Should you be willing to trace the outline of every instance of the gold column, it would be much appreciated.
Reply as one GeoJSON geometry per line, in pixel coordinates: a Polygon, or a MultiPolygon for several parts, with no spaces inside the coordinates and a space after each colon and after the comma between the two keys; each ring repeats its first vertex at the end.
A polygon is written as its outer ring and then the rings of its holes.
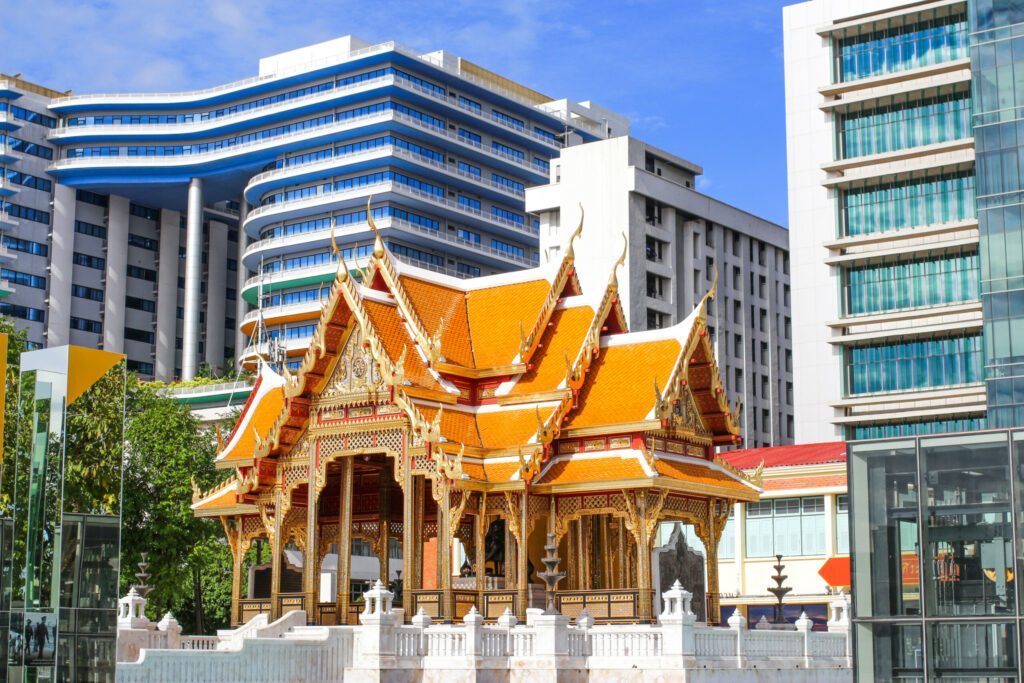
{"type": "Polygon", "coordinates": [[[389,555],[390,537],[390,522],[391,518],[390,503],[390,483],[387,471],[387,461],[379,474],[378,489],[379,531],[378,546],[379,578],[386,587],[390,585],[390,559],[389,555]]]}
{"type": "Polygon", "coordinates": [[[616,521],[617,549],[617,588],[623,588],[627,587],[627,574],[626,567],[627,559],[625,526],[623,521],[620,519],[616,521]]]}
{"type": "Polygon", "coordinates": [[[487,496],[485,492],[480,492],[480,502],[478,512],[475,518],[475,560],[476,584],[478,595],[478,610],[484,614],[484,603],[486,587],[486,576],[485,569],[486,555],[485,540],[487,529],[487,496]]]}
{"type": "Polygon", "coordinates": [[[423,551],[424,537],[423,533],[425,520],[425,495],[426,477],[414,478],[414,519],[415,525],[413,530],[414,538],[414,549],[412,562],[410,588],[423,589],[423,551]]]}
{"type": "Polygon", "coordinates": [[[570,521],[567,526],[566,536],[567,540],[566,544],[567,564],[567,585],[576,590],[580,589],[579,576],[578,559],[576,549],[576,537],[575,522],[570,521]]]}
{"type": "MultiPolygon", "coordinates": [[[[234,535],[236,541],[232,544],[233,554],[233,560],[231,594],[231,604],[230,625],[235,626],[239,624],[241,619],[240,610],[242,575],[244,564],[245,549],[243,547],[242,529],[243,525],[242,518],[237,516],[233,518],[236,524],[234,535]]],[[[228,526],[225,519],[225,529],[227,532],[228,526]]],[[[227,537],[230,543],[230,532],[227,537]]]]}
{"type": "Polygon", "coordinates": [[[340,461],[341,467],[340,496],[339,501],[337,577],[336,585],[337,589],[336,601],[337,619],[337,624],[345,626],[348,622],[348,612],[350,600],[351,536],[352,514],[353,484],[354,463],[352,457],[343,457],[340,461]]]}
{"type": "MultiPolygon", "coordinates": [[[[318,609],[320,580],[319,559],[318,490],[316,479],[317,475],[315,469],[311,467],[308,487],[307,504],[306,539],[304,557],[303,586],[307,623],[316,623],[319,617],[318,609]]],[[[312,454],[316,449],[310,449],[312,454]]]]}
{"type": "Polygon", "coordinates": [[[450,493],[451,485],[445,478],[443,474],[439,474],[440,500],[437,501],[438,510],[437,517],[437,542],[438,586],[442,593],[440,613],[441,618],[445,623],[454,620],[454,603],[452,589],[451,565],[452,545],[450,517],[451,513],[450,493]]]}
{"type": "Polygon", "coordinates": [[[517,551],[517,590],[519,606],[519,618],[525,621],[529,598],[528,551],[528,538],[529,534],[528,517],[528,494],[525,488],[520,496],[519,525],[519,541],[517,551]]]}
{"type": "Polygon", "coordinates": [[[413,606],[412,579],[415,567],[415,530],[418,525],[414,519],[416,507],[415,503],[416,497],[411,472],[411,462],[407,462],[404,468],[402,489],[403,497],[402,557],[403,563],[402,605],[407,619],[413,615],[413,606]]]}
{"type": "Polygon", "coordinates": [[[576,545],[577,555],[576,560],[578,571],[578,586],[579,590],[588,590],[588,568],[586,558],[586,548],[584,530],[586,516],[581,516],[576,523],[576,545]]]}
{"type": "Polygon", "coordinates": [[[272,535],[270,539],[270,547],[272,562],[271,589],[271,620],[276,620],[281,616],[279,596],[282,572],[283,546],[282,537],[282,519],[283,493],[279,489],[275,496],[275,503],[272,535]]]}
{"type": "Polygon", "coordinates": [[[634,532],[636,543],[638,601],[637,614],[641,623],[650,622],[653,616],[653,598],[651,568],[651,534],[649,530],[646,492],[642,492],[636,498],[636,506],[638,522],[636,531],[634,532]]]}
{"type": "Polygon", "coordinates": [[[718,563],[718,547],[721,531],[718,527],[716,511],[716,499],[708,500],[705,538],[701,539],[705,546],[707,557],[706,563],[707,571],[706,606],[707,610],[706,619],[708,624],[717,624],[720,620],[720,609],[718,563]]]}
{"type": "Polygon", "coordinates": [[[601,583],[600,588],[608,590],[612,587],[611,580],[611,573],[612,556],[609,546],[609,531],[608,527],[609,517],[607,514],[602,514],[599,518],[600,539],[601,571],[601,583]]]}

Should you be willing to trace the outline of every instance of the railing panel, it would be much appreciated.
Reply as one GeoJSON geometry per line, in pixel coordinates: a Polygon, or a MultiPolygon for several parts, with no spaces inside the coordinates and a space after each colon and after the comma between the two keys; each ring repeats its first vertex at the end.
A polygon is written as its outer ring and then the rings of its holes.
{"type": "Polygon", "coordinates": [[[638,621],[639,590],[598,590],[596,591],[561,591],[556,594],[556,602],[559,612],[573,619],[577,618],[584,608],[599,623],[629,623],[638,621]]]}

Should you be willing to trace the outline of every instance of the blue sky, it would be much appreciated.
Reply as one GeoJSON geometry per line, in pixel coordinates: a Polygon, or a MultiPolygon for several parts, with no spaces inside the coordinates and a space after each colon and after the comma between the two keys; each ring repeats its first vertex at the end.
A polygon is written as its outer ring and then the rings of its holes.
{"type": "Polygon", "coordinates": [[[786,226],[787,220],[781,6],[782,0],[516,0],[505,2],[413,0],[385,1],[318,0],[285,2],[266,0],[14,0],[6,3],[0,28],[0,69],[51,87],[85,92],[170,91],[203,87],[255,75],[257,58],[350,33],[373,42],[393,40],[423,51],[446,49],[551,96],[594,101],[632,117],[634,135],[703,166],[706,172],[698,187],[709,194],[786,226]]]}

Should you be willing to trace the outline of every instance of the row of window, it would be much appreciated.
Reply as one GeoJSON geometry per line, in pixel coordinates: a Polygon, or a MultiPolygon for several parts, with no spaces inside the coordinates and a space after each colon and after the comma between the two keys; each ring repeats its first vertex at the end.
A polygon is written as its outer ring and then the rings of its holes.
{"type": "Polygon", "coordinates": [[[972,136],[971,101],[969,93],[963,93],[924,98],[881,106],[867,105],[864,110],[844,112],[838,119],[837,127],[839,135],[839,154],[841,158],[852,158],[961,139],[972,136]]]}
{"type": "Polygon", "coordinates": [[[2,243],[6,247],[11,250],[44,257],[48,257],[48,245],[4,234],[2,243]]]}
{"type": "Polygon", "coordinates": [[[0,204],[0,209],[9,216],[14,218],[27,220],[40,223],[48,226],[50,222],[50,214],[49,212],[36,209],[5,201],[0,204]]]}
{"type": "Polygon", "coordinates": [[[397,171],[387,170],[362,175],[330,182],[284,191],[278,191],[263,196],[259,205],[264,206],[316,196],[336,191],[342,191],[387,182],[396,182],[416,190],[441,198],[445,196],[445,188],[397,171]]]}
{"type": "Polygon", "coordinates": [[[21,305],[14,304],[7,302],[0,302],[0,315],[16,318],[29,321],[45,323],[45,311],[38,309],[21,305]]]}
{"type": "Polygon", "coordinates": [[[928,176],[887,183],[875,183],[845,190],[842,194],[842,230],[844,236],[855,236],[928,225],[967,220],[975,217],[975,178],[972,171],[928,176]]]}
{"type": "Polygon", "coordinates": [[[56,127],[57,123],[57,118],[36,112],[6,101],[0,101],[0,111],[9,111],[14,118],[30,123],[34,123],[51,129],[56,127]]]}
{"type": "Polygon", "coordinates": [[[987,422],[984,416],[966,417],[925,421],[897,422],[884,424],[864,425],[857,425],[847,429],[847,439],[852,440],[860,440],[884,438],[901,437],[981,430],[987,429],[987,422]]]}
{"type": "Polygon", "coordinates": [[[0,144],[7,143],[13,151],[24,153],[48,160],[53,160],[53,149],[44,145],[29,141],[24,140],[13,136],[0,134],[0,144]]]}
{"type": "Polygon", "coordinates": [[[969,53],[967,17],[964,13],[949,14],[945,16],[936,13],[909,24],[899,24],[886,28],[867,28],[863,32],[838,39],[836,46],[836,80],[843,82],[907,70],[967,57],[969,53]]]}
{"type": "Polygon", "coordinates": [[[980,292],[980,273],[978,252],[930,258],[853,267],[843,270],[843,294],[844,314],[853,316],[878,312],[979,300],[980,292]]]}
{"type": "Polygon", "coordinates": [[[0,278],[18,286],[24,286],[42,289],[46,289],[46,281],[45,277],[35,275],[5,268],[0,269],[0,278]]]}
{"type": "Polygon", "coordinates": [[[851,347],[846,350],[847,390],[850,395],[870,393],[915,390],[980,382],[984,377],[982,338],[980,334],[851,347]]]}
{"type": "Polygon", "coordinates": [[[47,192],[52,191],[52,183],[50,180],[25,173],[8,168],[5,175],[7,181],[13,184],[22,185],[22,186],[47,192]]]}
{"type": "MultiPolygon", "coordinates": [[[[745,518],[744,541],[746,558],[766,558],[781,554],[785,557],[810,556],[824,556],[826,552],[826,531],[825,496],[809,496],[807,497],[774,499],[745,504],[745,518]]],[[[848,524],[849,504],[847,495],[838,495],[835,499],[835,553],[842,555],[849,554],[849,531],[848,524]]],[[[736,558],[736,546],[735,517],[731,514],[722,533],[718,554],[720,560],[730,560],[736,558]]]]}

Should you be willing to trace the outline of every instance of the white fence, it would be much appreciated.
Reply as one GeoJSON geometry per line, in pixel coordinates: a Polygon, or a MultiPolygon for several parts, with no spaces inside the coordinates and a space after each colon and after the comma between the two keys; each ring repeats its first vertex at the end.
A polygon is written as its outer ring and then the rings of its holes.
{"type": "Polygon", "coordinates": [[[725,680],[743,680],[740,671],[756,671],[762,680],[811,681],[840,681],[849,679],[851,651],[845,602],[834,607],[829,632],[813,632],[810,620],[802,618],[794,630],[748,629],[744,617],[734,613],[727,628],[713,628],[695,622],[685,590],[682,599],[667,592],[666,608],[657,625],[595,626],[585,611],[574,625],[564,616],[531,611],[525,626],[507,612],[496,625],[486,625],[474,608],[459,624],[436,625],[421,611],[409,625],[401,624],[402,613],[391,609],[391,594],[379,585],[366,594],[366,607],[357,626],[305,626],[305,613],[293,612],[270,624],[264,620],[214,637],[180,637],[179,649],[144,649],[136,661],[118,663],[118,683],[332,683],[348,676],[361,680],[372,671],[374,680],[401,680],[411,670],[449,672],[458,680],[486,671],[500,679],[519,680],[512,672],[559,669],[586,671],[589,681],[615,680],[615,670],[640,670],[649,676],[685,681],[687,670],[720,670],[725,680]]]}

